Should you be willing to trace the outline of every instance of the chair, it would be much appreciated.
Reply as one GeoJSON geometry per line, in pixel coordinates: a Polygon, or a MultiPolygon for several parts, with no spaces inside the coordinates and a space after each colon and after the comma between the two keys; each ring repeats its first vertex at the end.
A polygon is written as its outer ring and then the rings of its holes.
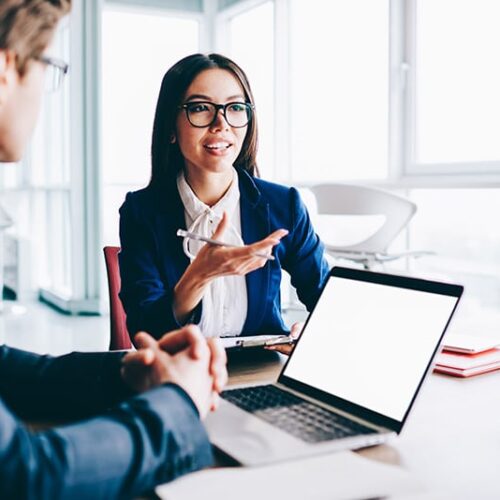
{"type": "Polygon", "coordinates": [[[407,225],[415,213],[417,208],[415,203],[405,198],[383,190],[359,185],[341,184],[332,183],[313,186],[309,188],[315,196],[318,215],[349,216],[359,219],[359,216],[370,216],[375,224],[368,236],[364,235],[361,240],[342,244],[325,244],[326,252],[333,257],[347,259],[362,264],[365,269],[369,269],[373,264],[382,263],[409,256],[416,257],[433,253],[422,251],[408,251],[397,253],[387,253],[387,249],[396,237],[407,225]]]}
{"type": "Polygon", "coordinates": [[[126,314],[120,299],[119,294],[121,283],[118,261],[118,255],[120,247],[107,246],[103,248],[104,253],[108,279],[110,306],[110,324],[111,330],[109,350],[131,349],[132,345],[126,323],[126,314]]]}

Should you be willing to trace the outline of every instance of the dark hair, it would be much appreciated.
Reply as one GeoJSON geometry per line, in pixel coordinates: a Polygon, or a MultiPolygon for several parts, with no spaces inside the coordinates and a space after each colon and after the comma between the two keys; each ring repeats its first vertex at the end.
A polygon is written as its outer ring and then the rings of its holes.
{"type": "Polygon", "coordinates": [[[71,0],[2,0],[0,4],[0,49],[11,50],[16,53],[16,65],[21,76],[25,71],[28,60],[41,56],[49,44],[59,21],[70,10],[71,0]]]}
{"type": "MultiPolygon", "coordinates": [[[[242,69],[230,59],[222,55],[213,53],[208,55],[202,54],[194,54],[184,58],[179,61],[167,71],[163,78],[156,108],[153,129],[151,152],[152,162],[152,170],[150,186],[164,187],[175,180],[184,163],[177,141],[171,143],[171,138],[175,136],[177,115],[188,88],[194,79],[202,72],[209,69],[223,69],[229,71],[238,81],[242,86],[247,102],[254,104],[254,100],[247,77],[242,69]]],[[[239,155],[234,163],[235,167],[245,169],[251,176],[258,176],[259,172],[256,164],[257,140],[257,121],[254,113],[249,123],[246,135],[239,155]]]]}

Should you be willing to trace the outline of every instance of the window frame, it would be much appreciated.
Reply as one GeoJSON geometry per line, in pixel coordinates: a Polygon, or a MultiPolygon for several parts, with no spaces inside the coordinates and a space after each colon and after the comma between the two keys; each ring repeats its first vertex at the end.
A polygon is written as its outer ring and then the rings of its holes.
{"type": "MultiPolygon", "coordinates": [[[[416,83],[415,79],[416,29],[416,0],[389,0],[389,86],[387,90],[389,94],[389,142],[387,175],[385,179],[356,179],[352,182],[388,187],[489,187],[500,186],[500,161],[455,162],[445,163],[423,164],[415,162],[415,101],[416,83]]],[[[278,182],[292,183],[290,157],[291,131],[289,116],[290,89],[289,85],[290,59],[289,47],[290,33],[290,6],[288,0],[271,0],[274,4],[275,28],[275,72],[274,76],[275,132],[274,177],[278,182]]],[[[259,6],[268,0],[242,0],[216,12],[215,38],[215,49],[223,52],[230,45],[228,24],[231,18],[246,11],[259,6]]]]}
{"type": "MultiPolygon", "coordinates": [[[[407,185],[413,184],[417,186],[421,184],[429,186],[444,187],[448,186],[453,187],[492,187],[500,185],[500,161],[478,161],[458,162],[416,163],[416,94],[417,90],[416,79],[416,71],[417,37],[416,33],[417,13],[417,0],[402,0],[404,12],[402,20],[405,32],[404,47],[404,58],[401,62],[401,73],[405,73],[406,86],[403,82],[404,92],[402,100],[403,106],[401,112],[404,116],[405,149],[399,179],[407,185]]],[[[396,2],[401,0],[391,0],[396,2]]]]}

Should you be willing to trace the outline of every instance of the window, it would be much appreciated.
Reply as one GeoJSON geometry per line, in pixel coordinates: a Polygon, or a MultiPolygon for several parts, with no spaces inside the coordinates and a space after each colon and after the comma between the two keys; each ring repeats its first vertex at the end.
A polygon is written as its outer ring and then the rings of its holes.
{"type": "Polygon", "coordinates": [[[167,69],[180,59],[199,50],[199,21],[189,17],[178,17],[168,13],[144,8],[122,8],[108,5],[103,11],[102,34],[102,159],[103,201],[102,205],[103,241],[105,245],[118,245],[118,211],[127,191],[144,187],[148,182],[151,170],[150,153],[152,129],[156,102],[163,76],[167,69]]]}
{"type": "Polygon", "coordinates": [[[259,138],[258,163],[261,173],[264,177],[269,178],[274,175],[274,144],[275,140],[274,129],[274,10],[273,2],[269,1],[233,17],[229,20],[229,32],[230,56],[245,72],[248,76],[256,104],[256,111],[259,127],[259,138]]]}
{"type": "Polygon", "coordinates": [[[389,25],[389,2],[368,0],[311,0],[307,2],[299,0],[291,0],[290,47],[291,177],[295,182],[332,181],[342,179],[386,178],[388,171],[388,125],[389,25]]]}
{"type": "Polygon", "coordinates": [[[500,44],[500,3],[496,0],[415,0],[415,30],[413,118],[411,134],[413,144],[411,173],[458,172],[460,167],[449,164],[466,164],[465,170],[470,173],[476,173],[493,166],[483,162],[500,162],[500,79],[500,65],[498,55],[500,44]]]}
{"type": "MultiPolygon", "coordinates": [[[[33,288],[44,288],[62,296],[70,297],[72,293],[72,263],[70,219],[72,214],[70,199],[71,194],[70,149],[70,113],[69,94],[71,73],[66,76],[60,89],[53,93],[46,93],[43,97],[41,113],[34,133],[29,152],[23,165],[25,175],[20,184],[29,189],[29,202],[25,195],[23,205],[26,212],[28,222],[18,236],[29,239],[31,263],[20,263],[33,271],[33,288]]],[[[60,26],[50,49],[50,55],[66,61],[70,60],[70,20],[65,20],[60,26]]]]}
{"type": "Polygon", "coordinates": [[[415,250],[434,250],[437,255],[411,261],[414,269],[431,277],[448,279],[452,277],[456,281],[465,285],[468,300],[472,297],[483,305],[497,309],[500,302],[500,236],[497,219],[500,208],[500,189],[416,189],[411,191],[411,199],[417,203],[418,209],[411,226],[410,239],[410,247],[415,250]]]}

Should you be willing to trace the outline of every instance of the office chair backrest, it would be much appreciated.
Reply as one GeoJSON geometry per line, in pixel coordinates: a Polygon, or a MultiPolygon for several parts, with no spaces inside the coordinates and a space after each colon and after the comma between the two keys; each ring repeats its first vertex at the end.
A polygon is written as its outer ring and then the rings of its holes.
{"type": "Polygon", "coordinates": [[[107,246],[103,249],[105,258],[108,280],[110,307],[110,324],[111,328],[110,343],[110,350],[130,349],[132,346],[126,323],[126,314],[120,299],[119,294],[121,283],[118,260],[119,247],[107,246]]]}
{"type": "Polygon", "coordinates": [[[331,251],[363,252],[372,253],[385,253],[390,244],[408,223],[416,211],[416,204],[405,198],[383,190],[365,186],[333,183],[316,185],[310,188],[315,196],[319,215],[384,215],[384,221],[377,231],[363,240],[350,245],[327,245],[327,249],[331,251]]]}

